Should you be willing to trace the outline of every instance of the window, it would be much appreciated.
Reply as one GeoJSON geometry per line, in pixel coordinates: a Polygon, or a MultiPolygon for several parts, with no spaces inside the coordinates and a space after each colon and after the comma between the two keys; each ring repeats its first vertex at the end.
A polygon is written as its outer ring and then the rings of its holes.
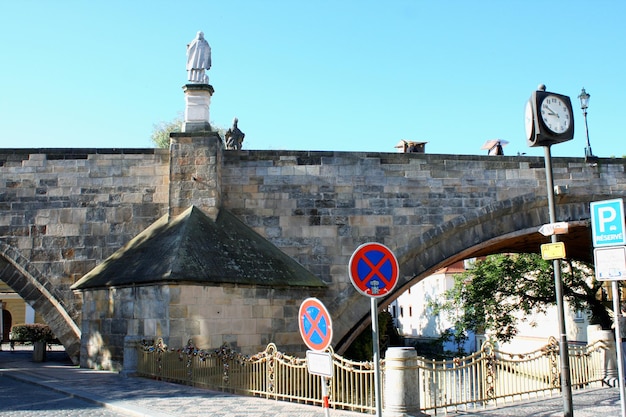
{"type": "Polygon", "coordinates": [[[582,310],[578,310],[575,312],[574,321],[577,322],[583,322],[585,318],[584,316],[584,312],[582,310]]]}

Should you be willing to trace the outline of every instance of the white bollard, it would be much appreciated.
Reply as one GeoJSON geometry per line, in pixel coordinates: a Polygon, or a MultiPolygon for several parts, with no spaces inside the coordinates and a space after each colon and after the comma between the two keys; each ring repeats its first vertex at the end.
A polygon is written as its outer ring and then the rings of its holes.
{"type": "Polygon", "coordinates": [[[420,399],[418,379],[417,356],[415,349],[406,347],[392,347],[387,350],[385,359],[384,386],[384,417],[417,417],[428,416],[420,411],[420,399]]]}

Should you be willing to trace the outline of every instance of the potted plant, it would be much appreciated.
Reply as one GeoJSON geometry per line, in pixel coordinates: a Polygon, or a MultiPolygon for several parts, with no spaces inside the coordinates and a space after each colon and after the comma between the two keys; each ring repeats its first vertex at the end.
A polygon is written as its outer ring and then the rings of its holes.
{"type": "Polygon", "coordinates": [[[42,362],[46,360],[46,344],[53,340],[55,337],[48,325],[38,323],[32,324],[20,324],[12,326],[10,334],[10,340],[22,342],[31,342],[34,348],[33,353],[33,362],[42,362]]]}

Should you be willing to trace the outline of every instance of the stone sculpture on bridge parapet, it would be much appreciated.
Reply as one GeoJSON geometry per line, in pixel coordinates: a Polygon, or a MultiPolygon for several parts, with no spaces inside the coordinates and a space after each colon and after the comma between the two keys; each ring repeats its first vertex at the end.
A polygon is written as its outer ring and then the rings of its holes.
{"type": "Polygon", "coordinates": [[[199,31],[193,41],[187,45],[187,65],[188,79],[191,83],[200,84],[208,84],[209,80],[205,71],[211,68],[211,50],[209,44],[205,39],[202,31],[199,31]]]}
{"type": "Polygon", "coordinates": [[[228,130],[225,134],[225,141],[226,149],[231,150],[240,150],[242,147],[242,145],[245,135],[237,126],[238,122],[238,118],[234,117],[233,124],[228,130]]]}

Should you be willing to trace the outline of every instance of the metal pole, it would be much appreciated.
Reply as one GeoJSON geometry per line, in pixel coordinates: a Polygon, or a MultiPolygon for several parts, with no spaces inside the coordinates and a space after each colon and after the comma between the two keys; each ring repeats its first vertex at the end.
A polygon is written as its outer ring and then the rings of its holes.
{"type": "Polygon", "coordinates": [[[322,386],[323,406],[325,417],[329,417],[330,416],[329,409],[329,399],[328,388],[327,383],[329,378],[325,377],[322,377],[321,380],[322,386]]]}
{"type": "Polygon", "coordinates": [[[371,314],[372,328],[374,373],[375,397],[376,413],[376,417],[382,417],[382,406],[380,374],[380,361],[378,327],[378,303],[376,297],[370,297],[371,301],[371,314]]]}
{"type": "Polygon", "coordinates": [[[613,280],[612,282],[613,304],[615,323],[615,334],[616,346],[617,360],[619,384],[620,389],[621,415],[622,417],[626,417],[625,391],[623,361],[623,354],[621,334],[620,321],[621,314],[619,290],[617,281],[613,280]]]}
{"type": "Polygon", "coordinates": [[[583,112],[585,124],[586,140],[587,145],[585,149],[585,156],[588,157],[593,156],[592,150],[590,144],[588,128],[587,119],[587,112],[584,108],[583,112]]]}
{"type": "Polygon", "coordinates": [[[4,325],[3,318],[4,314],[3,312],[4,308],[4,304],[1,300],[0,302],[0,351],[2,351],[2,346],[4,331],[4,325]]]}
{"type": "MultiPolygon", "coordinates": [[[[556,298],[558,313],[558,319],[560,334],[560,341],[559,345],[560,349],[561,381],[561,387],[563,395],[564,417],[573,417],[573,406],[571,386],[571,380],[569,358],[569,351],[566,332],[563,293],[563,289],[561,275],[560,260],[556,258],[553,262],[556,298]]],[[[550,223],[556,223],[556,214],[554,192],[554,185],[552,173],[551,156],[550,146],[544,146],[546,176],[550,223]]],[[[551,243],[558,243],[558,237],[554,233],[551,237],[551,243]]]]}

